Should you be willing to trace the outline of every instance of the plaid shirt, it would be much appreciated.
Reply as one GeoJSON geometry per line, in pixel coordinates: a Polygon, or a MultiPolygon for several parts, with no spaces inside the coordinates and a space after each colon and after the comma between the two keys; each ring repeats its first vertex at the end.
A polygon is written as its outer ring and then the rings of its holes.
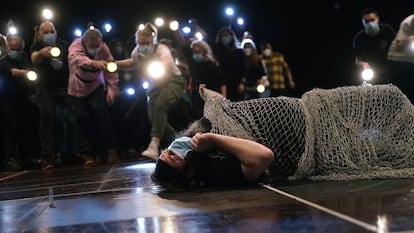
{"type": "Polygon", "coordinates": [[[268,57],[264,57],[264,56],[261,57],[268,76],[268,79],[271,84],[271,89],[286,89],[286,79],[285,75],[288,70],[290,69],[284,57],[281,53],[273,52],[272,56],[268,57]]]}

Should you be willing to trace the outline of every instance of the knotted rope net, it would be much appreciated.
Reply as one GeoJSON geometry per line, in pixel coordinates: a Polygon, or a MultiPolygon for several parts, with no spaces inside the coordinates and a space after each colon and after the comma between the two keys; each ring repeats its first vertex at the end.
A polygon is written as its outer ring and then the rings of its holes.
{"type": "Polygon", "coordinates": [[[204,115],[211,123],[213,132],[253,140],[265,145],[273,150],[276,158],[266,172],[272,176],[279,176],[291,179],[340,180],[367,179],[414,178],[414,107],[408,99],[395,85],[374,85],[372,86],[354,86],[340,87],[333,89],[314,89],[304,94],[301,98],[279,97],[254,99],[245,101],[232,102],[217,93],[205,88],[201,95],[205,102],[204,115]]]}

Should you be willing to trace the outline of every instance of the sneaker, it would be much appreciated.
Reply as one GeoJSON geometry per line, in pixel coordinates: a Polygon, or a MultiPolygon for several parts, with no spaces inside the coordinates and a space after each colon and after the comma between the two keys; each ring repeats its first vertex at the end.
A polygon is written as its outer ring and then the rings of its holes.
{"type": "Polygon", "coordinates": [[[141,155],[155,161],[158,159],[159,153],[158,149],[157,149],[153,147],[149,147],[144,151],[143,151],[141,155]]]}
{"type": "Polygon", "coordinates": [[[119,161],[119,157],[118,152],[114,149],[109,149],[108,152],[108,156],[106,162],[108,164],[114,164],[118,162],[119,161]]]}

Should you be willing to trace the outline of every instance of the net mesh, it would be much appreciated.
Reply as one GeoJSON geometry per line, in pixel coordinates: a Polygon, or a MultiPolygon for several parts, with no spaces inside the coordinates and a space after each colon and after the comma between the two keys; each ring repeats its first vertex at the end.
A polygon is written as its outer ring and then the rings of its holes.
{"type": "Polygon", "coordinates": [[[268,173],[273,176],[281,176],[296,179],[344,180],[357,179],[414,178],[414,107],[407,98],[395,85],[376,85],[372,86],[357,86],[341,87],[333,89],[314,89],[306,93],[300,98],[280,97],[255,99],[237,102],[231,102],[216,92],[206,89],[201,94],[205,102],[204,115],[212,123],[212,132],[253,140],[267,146],[275,152],[275,160],[269,168],[268,173]]]}

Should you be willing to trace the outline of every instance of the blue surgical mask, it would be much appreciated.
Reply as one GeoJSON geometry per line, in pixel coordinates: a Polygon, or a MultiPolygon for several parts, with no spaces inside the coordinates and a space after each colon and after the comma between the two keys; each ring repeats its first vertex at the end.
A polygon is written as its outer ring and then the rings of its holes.
{"type": "Polygon", "coordinates": [[[193,53],[192,57],[194,61],[198,62],[202,62],[204,59],[204,58],[203,54],[199,53],[198,54],[194,53],[193,53]]]}
{"type": "Polygon", "coordinates": [[[19,61],[20,60],[22,55],[22,51],[18,50],[10,50],[8,53],[8,54],[10,58],[11,59],[17,61],[19,61]]]}
{"type": "Polygon", "coordinates": [[[88,54],[92,56],[93,57],[94,57],[100,52],[100,48],[87,48],[87,50],[88,54]]]}
{"type": "Polygon", "coordinates": [[[144,55],[148,55],[153,53],[153,46],[149,45],[140,45],[138,48],[139,53],[140,53],[144,55]]]}
{"type": "Polygon", "coordinates": [[[184,137],[186,136],[175,139],[172,143],[171,143],[167,149],[168,150],[169,150],[175,154],[183,159],[184,159],[188,152],[192,151],[191,142],[191,138],[189,137],[184,137]]]}
{"type": "Polygon", "coordinates": [[[45,34],[44,33],[43,38],[42,40],[45,45],[51,45],[55,43],[56,41],[56,34],[52,33],[48,33],[50,34],[45,34]]]}
{"type": "Polygon", "coordinates": [[[226,46],[230,44],[231,38],[230,36],[222,36],[221,39],[221,43],[226,46]]]}
{"type": "Polygon", "coordinates": [[[369,33],[374,33],[378,30],[378,26],[379,27],[377,22],[376,21],[372,21],[374,22],[371,22],[364,24],[366,32],[369,33]]]}

